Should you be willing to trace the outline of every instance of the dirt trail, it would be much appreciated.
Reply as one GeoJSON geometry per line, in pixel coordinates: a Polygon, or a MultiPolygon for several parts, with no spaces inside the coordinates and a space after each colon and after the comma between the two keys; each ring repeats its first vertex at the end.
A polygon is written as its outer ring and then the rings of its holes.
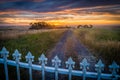
{"type": "Polygon", "coordinates": [[[48,60],[48,65],[51,65],[52,64],[51,61],[56,55],[58,56],[60,60],[64,61],[65,57],[65,54],[64,54],[66,50],[65,45],[68,38],[69,36],[70,38],[71,32],[72,31],[68,30],[66,31],[65,31],[61,39],[60,40],[53,49],[49,52],[47,58],[48,56],[49,62],[48,60]]]}
{"type": "MultiPolygon", "coordinates": [[[[52,62],[51,62],[53,58],[57,55],[61,61],[62,62],[60,67],[65,68],[66,68],[65,65],[65,60],[66,62],[68,58],[71,57],[72,57],[72,59],[76,62],[75,67],[75,69],[79,69],[80,70],[79,64],[81,60],[82,61],[83,58],[88,58],[86,59],[90,62],[91,68],[90,66],[90,71],[93,71],[94,70],[93,66],[94,68],[95,61],[94,57],[92,55],[85,46],[83,46],[74,34],[72,30],[68,29],[70,30],[66,30],[63,35],[59,41],[51,51],[47,53],[48,62],[47,66],[52,66],[52,62]]],[[[54,80],[55,77],[54,76],[55,74],[54,73],[50,73],[46,72],[45,74],[45,78],[48,80],[54,80]]],[[[38,75],[41,75],[41,72],[36,71],[32,72],[34,73],[34,78],[37,80],[37,79],[41,79],[41,76],[38,75]]],[[[59,74],[59,80],[67,80],[68,78],[68,76],[59,74]]],[[[74,79],[72,80],[80,80],[80,78],[74,77],[74,79]]]]}
{"type": "Polygon", "coordinates": [[[62,66],[60,67],[65,67],[65,61],[70,57],[74,58],[73,59],[76,63],[76,69],[79,69],[79,62],[82,61],[83,58],[87,58],[87,59],[90,64],[91,65],[90,70],[94,70],[92,69],[94,65],[96,60],[95,59],[94,57],[85,46],[80,43],[80,42],[74,34],[72,30],[66,30],[64,34],[60,40],[52,50],[48,53],[47,52],[48,56],[47,56],[49,60],[48,63],[49,67],[50,66],[52,65],[51,60],[57,55],[60,59],[62,62],[62,66]]]}

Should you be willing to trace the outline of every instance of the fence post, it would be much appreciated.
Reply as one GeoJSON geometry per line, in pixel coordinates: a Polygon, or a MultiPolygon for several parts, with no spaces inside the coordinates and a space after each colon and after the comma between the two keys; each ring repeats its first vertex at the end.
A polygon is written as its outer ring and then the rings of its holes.
{"type": "Polygon", "coordinates": [[[114,60],[113,62],[110,66],[109,64],[109,68],[112,73],[112,80],[117,80],[118,78],[117,73],[119,70],[120,66],[118,65],[117,64],[114,60]]]}
{"type": "Polygon", "coordinates": [[[55,80],[58,80],[58,68],[61,64],[61,60],[57,57],[59,56],[55,56],[53,60],[52,58],[52,65],[55,66],[55,80]]]}
{"type": "Polygon", "coordinates": [[[73,79],[72,78],[72,68],[74,68],[75,63],[72,59],[71,56],[68,60],[67,62],[66,60],[66,66],[69,70],[69,80],[73,79]]]}
{"type": "Polygon", "coordinates": [[[88,63],[86,58],[84,58],[80,64],[80,68],[82,69],[83,73],[83,80],[87,79],[86,78],[86,70],[89,69],[89,63],[88,63]]]}
{"type": "Polygon", "coordinates": [[[40,64],[41,64],[42,68],[42,80],[45,80],[45,76],[44,78],[45,74],[44,71],[45,73],[45,64],[47,64],[47,59],[43,53],[38,59],[40,64]]]}
{"type": "Polygon", "coordinates": [[[16,49],[12,56],[13,56],[14,60],[15,58],[16,63],[17,75],[17,80],[20,80],[20,76],[19,63],[20,58],[21,60],[21,55],[17,49],[16,49]]]}
{"type": "Polygon", "coordinates": [[[9,50],[8,52],[4,46],[1,51],[0,52],[0,53],[4,60],[4,66],[5,72],[6,80],[9,80],[8,73],[7,60],[7,56],[8,58],[9,50]]]}
{"type": "Polygon", "coordinates": [[[97,71],[98,75],[98,79],[96,80],[101,80],[101,74],[104,69],[104,65],[100,59],[96,65],[95,63],[95,70],[97,71]]]}
{"type": "Polygon", "coordinates": [[[34,60],[34,56],[32,56],[31,52],[27,52],[29,53],[25,56],[27,63],[28,61],[29,67],[29,80],[32,80],[32,63],[34,60]]]}

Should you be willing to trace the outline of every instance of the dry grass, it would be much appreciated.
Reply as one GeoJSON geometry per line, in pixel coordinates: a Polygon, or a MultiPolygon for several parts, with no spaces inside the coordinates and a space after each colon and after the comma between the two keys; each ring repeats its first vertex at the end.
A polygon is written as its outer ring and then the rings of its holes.
{"type": "Polygon", "coordinates": [[[24,58],[29,50],[30,51],[31,51],[34,56],[35,56],[35,60],[38,60],[38,57],[43,53],[45,53],[49,51],[55,44],[56,43],[58,42],[62,35],[65,30],[53,30],[49,31],[45,30],[47,31],[37,31],[29,34],[29,33],[24,34],[24,33],[20,35],[18,34],[13,34],[13,36],[8,36],[6,39],[6,37],[1,39],[0,42],[0,50],[4,45],[10,52],[10,57],[8,58],[12,59],[11,53],[12,54],[16,48],[17,49],[22,53],[22,60],[25,61],[25,58],[24,58]]]}
{"type": "Polygon", "coordinates": [[[14,39],[27,34],[33,34],[45,32],[56,31],[58,30],[59,31],[58,29],[42,29],[40,30],[4,30],[0,31],[0,40],[10,39],[14,39]]]}
{"type": "Polygon", "coordinates": [[[77,36],[82,43],[88,47],[91,52],[94,53],[95,56],[99,58],[103,58],[105,60],[106,64],[108,64],[112,63],[113,59],[114,60],[119,64],[120,64],[120,58],[119,60],[120,54],[119,55],[120,51],[120,35],[119,37],[120,33],[120,29],[115,30],[107,29],[78,29],[74,31],[77,36]]]}
{"type": "MultiPolygon", "coordinates": [[[[58,42],[65,30],[45,30],[41,31],[30,31],[26,33],[25,32],[21,33],[23,32],[18,33],[20,32],[15,32],[9,33],[11,32],[4,32],[7,34],[2,34],[5,36],[1,38],[3,39],[0,39],[0,51],[2,47],[5,46],[10,53],[9,54],[8,60],[9,59],[13,60],[11,59],[13,59],[12,55],[15,49],[18,49],[19,51],[22,55],[22,60],[19,61],[25,62],[26,60],[25,61],[25,56],[26,56],[28,51],[30,51],[32,54],[33,55],[35,56],[34,62],[36,63],[38,62],[38,58],[43,52],[46,56],[46,52],[48,51],[55,46],[56,43],[58,42]]],[[[11,80],[17,80],[16,75],[17,77],[16,72],[16,68],[12,66],[8,66],[9,78],[11,80]]],[[[20,68],[21,70],[20,69],[21,80],[28,80],[29,78],[28,71],[26,69],[20,68]]],[[[0,70],[2,74],[0,74],[0,79],[5,80],[4,71],[4,67],[1,63],[0,66],[0,70]]],[[[42,76],[38,76],[37,78],[39,78],[42,76]]],[[[36,71],[32,72],[35,73],[36,73],[36,71]]],[[[36,80],[36,76],[35,78],[36,80]]]]}

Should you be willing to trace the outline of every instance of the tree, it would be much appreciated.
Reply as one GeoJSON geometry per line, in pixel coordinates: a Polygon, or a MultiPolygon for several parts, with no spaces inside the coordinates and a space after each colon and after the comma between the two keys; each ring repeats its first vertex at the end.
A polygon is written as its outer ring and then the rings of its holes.
{"type": "Polygon", "coordinates": [[[77,28],[93,28],[93,25],[89,24],[91,25],[78,25],[77,28]]]}
{"type": "Polygon", "coordinates": [[[93,28],[93,24],[92,26],[91,24],[89,28],[93,28]]]}
{"type": "Polygon", "coordinates": [[[84,27],[82,25],[78,25],[77,28],[79,28],[84,27]]]}
{"type": "Polygon", "coordinates": [[[31,26],[29,29],[49,29],[53,28],[53,25],[51,25],[46,22],[33,22],[35,23],[30,23],[30,27],[31,26]]]}

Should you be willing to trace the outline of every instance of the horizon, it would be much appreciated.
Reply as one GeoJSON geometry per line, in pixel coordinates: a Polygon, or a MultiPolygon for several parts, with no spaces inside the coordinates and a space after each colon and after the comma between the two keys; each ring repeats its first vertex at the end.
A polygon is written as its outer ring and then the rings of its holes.
{"type": "Polygon", "coordinates": [[[11,26],[15,25],[22,26],[30,26],[28,25],[32,22],[40,21],[44,21],[53,24],[57,26],[64,26],[69,25],[67,26],[76,25],[90,24],[95,25],[120,25],[120,1],[118,0],[114,1],[112,0],[108,1],[104,0],[97,0],[99,1],[91,0],[92,1],[86,0],[68,0],[70,1],[65,0],[61,1],[57,0],[50,1],[52,0],[10,0],[12,1],[6,0],[0,0],[0,26],[7,26],[7,25],[11,26]]]}

